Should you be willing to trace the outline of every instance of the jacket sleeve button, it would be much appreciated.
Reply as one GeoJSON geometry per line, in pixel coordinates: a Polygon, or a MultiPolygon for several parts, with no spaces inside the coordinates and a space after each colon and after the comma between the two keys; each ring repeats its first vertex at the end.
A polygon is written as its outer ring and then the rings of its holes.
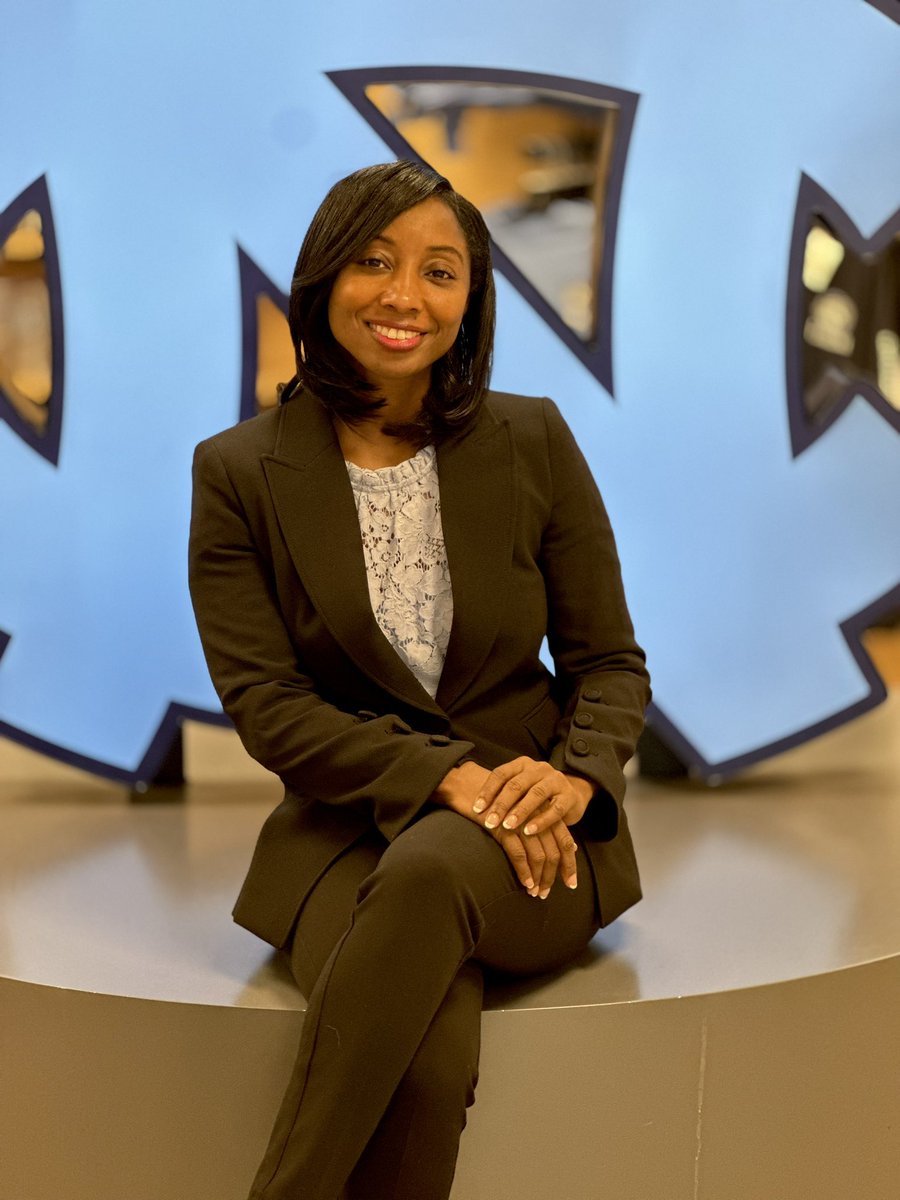
{"type": "Polygon", "coordinates": [[[369,721],[377,718],[377,715],[374,711],[362,709],[356,714],[361,721],[369,721]]]}
{"type": "Polygon", "coordinates": [[[589,728],[593,725],[594,719],[590,713],[584,712],[577,712],[574,718],[574,724],[580,728],[589,728]]]}
{"type": "Polygon", "coordinates": [[[591,702],[599,702],[602,698],[602,692],[600,688],[592,687],[585,690],[582,695],[584,700],[591,702]]]}
{"type": "Polygon", "coordinates": [[[449,746],[451,743],[451,739],[445,735],[437,734],[439,735],[432,735],[429,740],[431,745],[440,747],[449,746]]]}
{"type": "Polygon", "coordinates": [[[572,751],[575,755],[584,756],[589,753],[589,746],[587,741],[582,738],[576,738],[571,744],[572,751]]]}

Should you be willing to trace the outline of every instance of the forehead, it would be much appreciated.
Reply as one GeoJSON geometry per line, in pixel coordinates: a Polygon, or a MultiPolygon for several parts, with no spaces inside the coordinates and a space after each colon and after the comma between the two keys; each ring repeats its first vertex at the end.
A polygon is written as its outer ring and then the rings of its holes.
{"type": "Polygon", "coordinates": [[[465,235],[453,211],[440,198],[432,197],[399,214],[375,239],[400,244],[424,252],[435,249],[454,251],[468,265],[470,256],[465,235]]]}

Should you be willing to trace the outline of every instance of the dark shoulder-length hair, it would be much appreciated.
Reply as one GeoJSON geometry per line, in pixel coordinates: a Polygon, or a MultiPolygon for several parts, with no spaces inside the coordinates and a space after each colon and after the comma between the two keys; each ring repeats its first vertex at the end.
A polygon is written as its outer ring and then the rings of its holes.
{"type": "Polygon", "coordinates": [[[332,186],[315,215],[303,241],[292,280],[289,309],[289,325],[296,357],[296,375],[282,390],[281,403],[308,388],[335,413],[349,421],[359,420],[385,404],[370,382],[361,376],[353,359],[333,337],[328,318],[329,297],[337,273],[403,212],[433,197],[439,198],[456,216],[468,246],[471,268],[469,301],[456,342],[432,367],[430,390],[424,400],[421,422],[401,432],[422,441],[446,436],[464,427],[478,412],[490,378],[495,320],[495,297],[488,230],[478,209],[453,189],[448,180],[428,167],[408,160],[361,168],[332,186]]]}

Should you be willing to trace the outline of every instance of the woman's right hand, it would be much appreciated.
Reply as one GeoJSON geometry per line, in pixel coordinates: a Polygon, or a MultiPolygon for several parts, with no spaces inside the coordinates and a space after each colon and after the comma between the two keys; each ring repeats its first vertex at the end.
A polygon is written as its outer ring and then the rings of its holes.
{"type": "Polygon", "coordinates": [[[577,847],[568,827],[561,820],[542,833],[527,837],[505,831],[501,827],[488,831],[503,848],[523,885],[531,896],[546,899],[556,879],[560,876],[569,888],[574,889],[577,885],[576,851],[577,847]]]}
{"type": "Polygon", "coordinates": [[[562,820],[540,833],[526,837],[517,832],[505,830],[501,825],[491,830],[485,828],[481,816],[473,812],[474,801],[491,772],[470,760],[451,769],[432,795],[433,802],[456,812],[477,824],[501,846],[522,885],[532,896],[546,899],[558,875],[571,889],[577,885],[576,844],[569,828],[562,820]]]}

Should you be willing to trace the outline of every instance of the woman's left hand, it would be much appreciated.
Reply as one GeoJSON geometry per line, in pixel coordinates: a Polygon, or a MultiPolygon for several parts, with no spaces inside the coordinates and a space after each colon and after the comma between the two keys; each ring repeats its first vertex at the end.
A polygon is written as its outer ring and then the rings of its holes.
{"type": "Polygon", "coordinates": [[[542,834],[559,821],[571,826],[582,818],[594,791],[593,785],[586,779],[562,773],[546,762],[521,756],[492,770],[482,785],[473,808],[475,814],[484,814],[484,826],[489,829],[503,828],[520,832],[527,836],[542,834]]]}

